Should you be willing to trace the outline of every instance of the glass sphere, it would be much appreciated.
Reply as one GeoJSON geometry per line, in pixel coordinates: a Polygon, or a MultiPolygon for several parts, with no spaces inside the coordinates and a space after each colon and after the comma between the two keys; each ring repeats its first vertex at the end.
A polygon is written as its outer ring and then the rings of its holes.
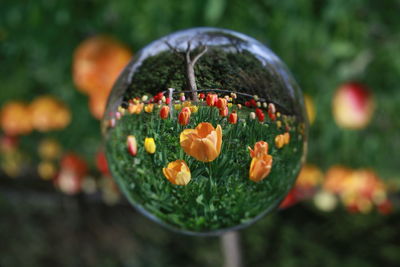
{"type": "Polygon", "coordinates": [[[140,211],[152,219],[172,229],[194,234],[218,234],[224,231],[244,227],[269,212],[277,208],[292,186],[304,161],[307,139],[307,124],[302,93],[282,61],[269,49],[257,41],[245,35],[230,30],[211,28],[195,28],[171,34],[153,42],[138,52],[120,76],[110,95],[102,124],[106,145],[106,154],[111,173],[128,200],[140,211]]]}

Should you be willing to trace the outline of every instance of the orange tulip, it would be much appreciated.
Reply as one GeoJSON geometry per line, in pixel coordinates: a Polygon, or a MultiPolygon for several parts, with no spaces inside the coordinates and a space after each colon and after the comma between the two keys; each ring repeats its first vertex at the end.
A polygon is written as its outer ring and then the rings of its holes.
{"type": "Polygon", "coordinates": [[[140,114],[142,112],[144,104],[142,103],[138,103],[140,104],[129,104],[128,108],[128,112],[131,114],[140,114]]]}
{"type": "Polygon", "coordinates": [[[214,106],[216,103],[218,99],[218,95],[216,94],[207,94],[206,101],[208,106],[214,106]]]}
{"type": "Polygon", "coordinates": [[[178,116],[178,120],[179,124],[183,125],[187,125],[189,122],[190,117],[191,113],[190,108],[188,107],[184,107],[181,112],[180,112],[178,116]]]}
{"type": "Polygon", "coordinates": [[[224,109],[226,108],[228,103],[227,104],[227,99],[223,98],[219,98],[216,103],[216,106],[220,109],[224,109]]]}
{"type": "Polygon", "coordinates": [[[71,119],[71,115],[69,109],[60,101],[51,96],[39,96],[30,104],[32,123],[33,127],[39,131],[44,132],[54,130],[62,129],[66,127],[70,123],[71,119]]]}
{"type": "Polygon", "coordinates": [[[271,170],[272,164],[272,156],[270,155],[264,155],[260,157],[255,157],[252,159],[249,171],[249,179],[255,182],[258,182],[262,180],[268,176],[271,170]]]}
{"type": "Polygon", "coordinates": [[[289,132],[285,132],[283,135],[283,137],[285,145],[288,144],[289,144],[290,139],[290,135],[289,132]]]}
{"type": "Polygon", "coordinates": [[[221,109],[219,109],[219,115],[223,117],[226,117],[227,116],[229,111],[227,105],[225,108],[221,109]]]}
{"type": "Polygon", "coordinates": [[[191,178],[191,173],[189,168],[184,160],[175,160],[177,161],[170,162],[167,167],[168,168],[163,168],[163,173],[168,180],[173,184],[178,185],[186,185],[190,182],[191,178]]]}
{"type": "Polygon", "coordinates": [[[169,106],[164,105],[160,110],[160,116],[162,119],[166,119],[168,117],[169,113],[169,106]]]}
{"type": "Polygon", "coordinates": [[[200,161],[205,162],[210,162],[217,158],[221,152],[222,138],[222,129],[219,124],[215,129],[210,123],[202,122],[194,129],[185,129],[180,135],[180,144],[183,150],[189,155],[195,158],[200,161]]]}
{"type": "Polygon", "coordinates": [[[234,112],[230,114],[229,119],[229,123],[234,124],[236,124],[238,119],[237,113],[235,112],[234,112]]]}
{"type": "Polygon", "coordinates": [[[31,114],[28,105],[22,102],[12,101],[4,105],[0,114],[0,123],[3,130],[7,135],[14,135],[27,134],[31,132],[33,127],[32,126],[31,114]]]}
{"type": "Polygon", "coordinates": [[[265,155],[268,155],[268,143],[264,141],[258,141],[254,146],[254,150],[249,147],[248,148],[250,151],[250,155],[252,158],[257,157],[261,157],[265,155]]]}

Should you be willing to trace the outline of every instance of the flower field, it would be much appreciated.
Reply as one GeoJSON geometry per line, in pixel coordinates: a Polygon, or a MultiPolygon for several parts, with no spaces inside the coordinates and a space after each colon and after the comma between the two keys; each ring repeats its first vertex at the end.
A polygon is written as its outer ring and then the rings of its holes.
{"type": "Polygon", "coordinates": [[[126,107],[121,107],[109,121],[110,126],[106,139],[106,151],[111,171],[130,202],[150,217],[172,228],[193,232],[211,232],[249,223],[258,216],[276,208],[291,187],[300,169],[304,138],[302,134],[302,125],[297,122],[294,116],[284,115],[275,110],[272,103],[269,108],[256,108],[249,104],[238,104],[234,99],[210,93],[206,96],[199,93],[201,101],[194,103],[188,101],[164,99],[154,104],[136,97],[126,107]],[[149,146],[149,139],[155,141],[149,146]]]}

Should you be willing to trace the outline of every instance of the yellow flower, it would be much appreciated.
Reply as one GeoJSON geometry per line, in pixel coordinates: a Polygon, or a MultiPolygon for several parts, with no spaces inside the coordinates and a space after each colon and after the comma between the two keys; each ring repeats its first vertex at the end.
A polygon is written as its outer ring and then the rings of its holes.
{"type": "Polygon", "coordinates": [[[182,107],[182,105],[180,104],[175,104],[174,106],[175,110],[180,110],[182,107]]]}
{"type": "Polygon", "coordinates": [[[215,128],[209,123],[205,122],[201,122],[195,129],[185,129],[180,135],[180,144],[183,150],[189,155],[195,158],[200,161],[205,162],[210,162],[217,158],[221,152],[222,138],[222,129],[220,125],[215,128]]]}
{"type": "Polygon", "coordinates": [[[267,177],[271,170],[272,164],[272,156],[270,155],[264,155],[260,157],[255,157],[252,159],[249,171],[249,179],[255,182],[258,182],[262,180],[267,177]]]}
{"type": "Polygon", "coordinates": [[[155,104],[149,104],[144,107],[145,112],[150,113],[153,111],[154,105],[155,104]]]}
{"type": "Polygon", "coordinates": [[[280,134],[276,136],[275,139],[275,145],[278,149],[282,148],[285,144],[286,143],[285,140],[286,142],[285,138],[283,134],[280,134]]]}
{"type": "Polygon", "coordinates": [[[194,105],[189,107],[191,112],[194,113],[196,113],[198,111],[199,107],[194,105]]]}
{"type": "Polygon", "coordinates": [[[156,150],[156,145],[154,139],[155,138],[150,138],[146,137],[144,143],[145,150],[150,154],[154,154],[156,150]]]}
{"type": "Polygon", "coordinates": [[[284,140],[285,145],[289,144],[290,140],[290,133],[288,132],[286,132],[283,134],[284,140]]]}
{"type": "Polygon", "coordinates": [[[177,161],[170,162],[167,167],[168,168],[163,168],[163,173],[168,180],[173,184],[178,185],[186,185],[190,182],[191,178],[191,173],[189,168],[184,160],[175,160],[177,161]]]}
{"type": "Polygon", "coordinates": [[[192,105],[190,101],[186,101],[185,102],[184,101],[182,105],[184,106],[182,107],[190,107],[192,105]]]}

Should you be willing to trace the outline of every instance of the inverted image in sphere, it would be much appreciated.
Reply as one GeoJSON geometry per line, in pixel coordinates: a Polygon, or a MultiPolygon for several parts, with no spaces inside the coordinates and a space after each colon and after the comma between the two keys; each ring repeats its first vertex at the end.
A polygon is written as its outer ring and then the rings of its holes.
{"type": "Polygon", "coordinates": [[[120,76],[110,95],[102,124],[106,145],[106,153],[112,175],[127,198],[137,209],[152,219],[170,228],[188,233],[215,234],[245,226],[276,208],[291,188],[304,161],[307,141],[307,123],[301,91],[282,61],[269,49],[254,39],[234,31],[212,28],[196,28],[174,33],[155,41],[139,51],[120,76]]]}

